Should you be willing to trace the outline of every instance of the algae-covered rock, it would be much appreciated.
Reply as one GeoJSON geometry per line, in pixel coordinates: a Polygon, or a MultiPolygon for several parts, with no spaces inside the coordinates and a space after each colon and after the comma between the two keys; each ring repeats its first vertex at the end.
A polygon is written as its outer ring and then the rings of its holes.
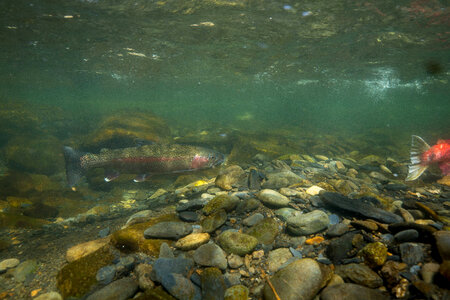
{"type": "Polygon", "coordinates": [[[86,256],[72,262],[64,266],[57,275],[57,286],[63,298],[74,297],[81,297],[89,291],[93,285],[97,283],[96,276],[98,270],[103,267],[111,263],[114,259],[114,255],[111,248],[109,246],[105,246],[86,256]]]}
{"type": "Polygon", "coordinates": [[[62,150],[62,143],[54,137],[50,136],[35,136],[29,137],[23,136],[19,136],[9,140],[5,148],[5,156],[8,166],[16,169],[34,173],[49,175],[61,172],[64,170],[64,162],[62,150]]]}
{"type": "Polygon", "coordinates": [[[243,285],[236,285],[229,288],[225,291],[224,299],[227,300],[247,300],[249,295],[249,291],[247,287],[243,285]]]}
{"type": "Polygon", "coordinates": [[[106,117],[101,123],[96,131],[91,134],[83,144],[84,147],[92,151],[97,151],[103,148],[120,148],[120,147],[137,145],[141,142],[165,142],[170,135],[170,130],[165,121],[162,119],[149,112],[129,111],[123,111],[106,117]]]}
{"type": "Polygon", "coordinates": [[[376,267],[381,266],[385,263],[387,256],[388,249],[385,245],[379,242],[374,242],[376,243],[371,243],[366,245],[360,252],[360,256],[364,257],[364,261],[368,266],[373,268],[376,267]]]}
{"type": "Polygon", "coordinates": [[[279,233],[280,232],[278,223],[272,218],[265,218],[246,231],[246,234],[250,235],[256,238],[257,238],[259,243],[268,245],[272,244],[276,237],[279,233]]]}
{"type": "Polygon", "coordinates": [[[228,167],[217,176],[215,181],[215,185],[225,190],[231,190],[233,186],[234,186],[238,183],[244,181],[245,183],[246,175],[244,171],[240,166],[236,165],[233,165],[228,167]]]}
{"type": "Polygon", "coordinates": [[[90,241],[73,246],[67,250],[66,255],[66,259],[68,262],[72,262],[88,255],[94,252],[108,244],[110,240],[109,237],[99,239],[90,241]]]}
{"type": "Polygon", "coordinates": [[[222,209],[206,217],[201,221],[201,225],[203,229],[203,231],[207,233],[211,233],[221,226],[226,222],[228,216],[224,209],[222,209]]]}
{"type": "Polygon", "coordinates": [[[220,210],[223,209],[228,212],[234,210],[240,200],[237,197],[224,194],[215,197],[206,204],[203,209],[203,212],[207,215],[211,214],[220,210]]]}
{"type": "Polygon", "coordinates": [[[42,226],[42,225],[49,224],[50,222],[43,219],[38,219],[21,215],[16,214],[0,213],[0,227],[7,228],[38,228],[42,226]]]}
{"type": "Polygon", "coordinates": [[[251,252],[255,248],[258,243],[258,239],[254,237],[249,235],[231,231],[225,231],[218,236],[218,243],[227,253],[231,253],[236,254],[242,256],[251,252]]]}
{"type": "Polygon", "coordinates": [[[135,224],[123,229],[121,229],[113,233],[111,237],[111,243],[117,248],[122,251],[127,252],[134,252],[138,251],[145,253],[149,255],[157,256],[159,254],[159,250],[163,242],[165,242],[169,244],[173,243],[169,240],[163,239],[146,239],[144,236],[144,231],[149,227],[153,225],[161,222],[172,221],[178,221],[177,217],[173,214],[168,214],[170,215],[166,215],[154,218],[147,222],[135,224]]]}
{"type": "Polygon", "coordinates": [[[175,300],[175,298],[173,297],[164,290],[162,286],[155,287],[157,288],[146,290],[143,294],[142,292],[139,296],[132,298],[135,300],[146,300],[150,299],[155,300],[175,300]]]}

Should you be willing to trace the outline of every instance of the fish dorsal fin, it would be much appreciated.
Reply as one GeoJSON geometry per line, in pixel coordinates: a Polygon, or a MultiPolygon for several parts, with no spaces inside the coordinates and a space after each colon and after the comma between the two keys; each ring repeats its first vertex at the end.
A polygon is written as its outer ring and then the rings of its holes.
{"type": "Polygon", "coordinates": [[[431,147],[420,137],[412,134],[411,147],[410,158],[411,162],[408,170],[408,174],[405,180],[410,181],[417,179],[428,167],[427,165],[423,165],[421,159],[421,155],[431,147]]]}

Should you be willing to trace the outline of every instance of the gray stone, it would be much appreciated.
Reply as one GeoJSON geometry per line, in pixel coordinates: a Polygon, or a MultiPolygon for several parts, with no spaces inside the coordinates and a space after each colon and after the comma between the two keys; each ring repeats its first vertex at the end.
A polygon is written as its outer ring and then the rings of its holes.
{"type": "Polygon", "coordinates": [[[307,235],[311,234],[316,233],[327,228],[329,221],[327,214],[325,212],[318,210],[298,216],[288,218],[287,222],[288,230],[292,233],[296,235],[307,235]]]}
{"type": "Polygon", "coordinates": [[[349,253],[353,248],[352,242],[354,235],[355,237],[355,233],[351,232],[349,232],[340,237],[336,239],[331,240],[331,241],[326,250],[326,255],[333,263],[337,264],[341,263],[342,260],[347,258],[349,253]]]}
{"type": "Polygon", "coordinates": [[[185,236],[189,234],[193,231],[192,225],[180,222],[160,222],[148,228],[144,231],[144,237],[149,239],[153,238],[170,239],[178,239],[185,236]]]}
{"type": "Polygon", "coordinates": [[[419,233],[417,230],[413,229],[407,229],[409,230],[405,230],[401,231],[394,235],[394,238],[396,242],[400,243],[407,242],[411,242],[416,241],[419,237],[419,233]]]}
{"type": "Polygon", "coordinates": [[[104,267],[103,267],[98,270],[96,275],[96,279],[100,284],[105,285],[106,285],[112,282],[115,276],[116,272],[116,266],[114,265],[108,265],[104,267]]]}
{"type": "Polygon", "coordinates": [[[161,279],[161,285],[173,296],[178,299],[201,299],[201,295],[199,290],[192,282],[192,281],[180,274],[173,273],[169,273],[163,275],[161,279]]]}
{"type": "Polygon", "coordinates": [[[224,278],[226,285],[227,283],[227,287],[230,287],[235,285],[239,285],[241,282],[241,274],[237,272],[231,273],[227,272],[224,274],[224,278]]]}
{"type": "Polygon", "coordinates": [[[38,266],[36,261],[34,260],[26,260],[18,265],[15,269],[13,273],[15,280],[19,282],[23,282],[26,280],[31,280],[34,276],[38,266]]]}
{"type": "Polygon", "coordinates": [[[235,269],[241,267],[244,263],[244,262],[243,258],[238,255],[234,254],[230,254],[227,259],[228,260],[228,264],[230,268],[235,269]]]}
{"type": "MultiPolygon", "coordinates": [[[[326,285],[327,281],[331,278],[332,274],[331,268],[325,265],[318,263],[314,260],[306,257],[305,259],[297,260],[275,273],[270,279],[270,280],[280,299],[287,300],[295,300],[299,299],[306,300],[310,300],[314,298],[320,289],[326,285]]],[[[266,283],[263,291],[265,300],[275,300],[276,298],[271,287],[266,283]]]]}
{"type": "Polygon", "coordinates": [[[187,222],[194,222],[198,221],[199,217],[199,214],[195,212],[191,211],[183,211],[178,214],[178,215],[181,220],[187,222]]]}
{"type": "Polygon", "coordinates": [[[124,278],[120,279],[111,283],[94,293],[87,297],[86,300],[125,300],[133,297],[133,295],[138,291],[138,285],[136,281],[129,277],[124,278]]]}
{"type": "Polygon", "coordinates": [[[223,270],[227,269],[227,261],[226,256],[223,250],[217,245],[213,243],[209,243],[201,246],[195,250],[194,255],[194,261],[198,264],[202,266],[206,266],[217,267],[223,270]]]}
{"type": "Polygon", "coordinates": [[[267,260],[270,273],[271,272],[276,272],[280,267],[281,266],[292,257],[294,256],[288,248],[279,248],[269,252],[268,258],[267,260]]]}
{"type": "Polygon", "coordinates": [[[369,288],[359,285],[351,283],[345,283],[341,284],[328,286],[324,289],[320,295],[320,300],[343,300],[341,299],[350,300],[358,300],[362,299],[367,300],[382,300],[389,299],[389,296],[384,294],[378,290],[369,288]]]}
{"type": "Polygon", "coordinates": [[[260,213],[256,213],[244,219],[242,222],[245,226],[252,226],[254,225],[263,219],[264,219],[264,216],[260,213]]]}
{"type": "Polygon", "coordinates": [[[192,259],[179,257],[177,258],[158,258],[153,264],[153,269],[151,275],[151,279],[154,281],[161,282],[161,277],[162,279],[163,274],[173,273],[177,273],[182,275],[187,276],[190,271],[194,265],[194,261],[192,259]]]}
{"type": "Polygon", "coordinates": [[[282,220],[285,221],[290,217],[298,216],[302,214],[303,213],[299,211],[292,208],[289,208],[285,207],[287,208],[282,208],[278,209],[275,211],[275,215],[282,220]]]}
{"type": "Polygon", "coordinates": [[[208,202],[208,200],[207,199],[197,198],[199,199],[191,200],[188,202],[178,205],[176,209],[177,212],[188,211],[195,211],[204,207],[208,202]]]}
{"type": "Polygon", "coordinates": [[[371,205],[356,199],[351,199],[347,197],[337,193],[329,192],[323,192],[319,194],[321,199],[325,204],[325,205],[334,209],[344,211],[348,213],[352,214],[356,216],[362,216],[368,218],[374,219],[380,222],[385,223],[399,223],[403,221],[401,217],[397,215],[375,207],[371,205]]]}
{"type": "Polygon", "coordinates": [[[282,170],[284,171],[274,173],[270,173],[265,176],[267,176],[267,180],[263,183],[262,187],[266,189],[278,189],[283,187],[287,187],[296,183],[300,183],[303,179],[298,175],[288,170],[282,170]]]}
{"type": "Polygon", "coordinates": [[[344,280],[349,280],[357,284],[363,285],[370,288],[375,288],[379,287],[383,285],[383,281],[381,277],[376,273],[370,269],[367,265],[363,264],[358,264],[353,263],[345,265],[340,265],[336,266],[336,271],[335,269],[336,274],[340,275],[344,280]]]}
{"type": "Polygon", "coordinates": [[[265,205],[272,207],[286,207],[290,201],[287,197],[273,190],[267,189],[263,189],[265,190],[261,190],[257,195],[257,198],[265,205]]]}
{"type": "Polygon", "coordinates": [[[349,229],[349,225],[343,223],[340,223],[330,226],[326,234],[327,236],[332,237],[336,237],[341,236],[346,233],[349,229]]]}
{"type": "Polygon", "coordinates": [[[162,243],[160,247],[159,256],[157,257],[162,258],[173,258],[175,257],[173,252],[169,245],[166,243],[162,243]]]}
{"type": "Polygon", "coordinates": [[[409,265],[414,265],[418,263],[423,261],[424,257],[423,248],[421,244],[415,243],[403,243],[399,245],[401,256],[403,262],[407,263],[409,265]]]}
{"type": "Polygon", "coordinates": [[[223,189],[224,190],[231,190],[232,188],[242,182],[241,186],[245,183],[246,175],[245,171],[239,166],[237,165],[233,165],[228,167],[224,170],[217,176],[215,181],[215,185],[223,189]]]}

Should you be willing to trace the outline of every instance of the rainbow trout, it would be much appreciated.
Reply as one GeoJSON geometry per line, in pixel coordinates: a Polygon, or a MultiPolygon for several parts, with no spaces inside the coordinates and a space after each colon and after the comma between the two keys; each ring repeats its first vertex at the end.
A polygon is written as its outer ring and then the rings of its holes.
{"type": "Polygon", "coordinates": [[[74,190],[76,185],[83,175],[86,170],[94,168],[105,168],[105,181],[108,182],[118,177],[120,173],[135,174],[140,174],[133,180],[136,182],[144,181],[148,175],[173,173],[191,171],[205,169],[213,167],[223,163],[224,159],[224,155],[216,151],[201,147],[187,145],[169,144],[153,144],[144,146],[116,149],[102,149],[99,154],[85,153],[77,151],[67,146],[64,147],[64,155],[65,159],[67,180],[70,187],[74,190]]]}

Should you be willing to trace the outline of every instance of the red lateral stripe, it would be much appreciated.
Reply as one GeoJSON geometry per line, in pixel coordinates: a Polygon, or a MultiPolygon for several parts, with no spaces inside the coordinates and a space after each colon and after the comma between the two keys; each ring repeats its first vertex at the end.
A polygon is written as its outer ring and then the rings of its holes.
{"type": "Polygon", "coordinates": [[[172,157],[130,157],[126,158],[122,158],[112,159],[112,161],[129,162],[154,162],[159,161],[163,162],[170,161],[182,160],[182,158],[172,157]]]}

